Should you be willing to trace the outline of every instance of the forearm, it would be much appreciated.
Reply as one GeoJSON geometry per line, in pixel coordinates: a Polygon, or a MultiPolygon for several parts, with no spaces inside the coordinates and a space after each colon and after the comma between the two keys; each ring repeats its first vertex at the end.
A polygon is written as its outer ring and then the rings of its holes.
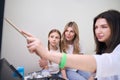
{"type": "Polygon", "coordinates": [[[59,64],[62,57],[62,54],[60,53],[48,53],[45,57],[45,58],[50,60],[51,61],[55,62],[55,63],[59,64]]]}
{"type": "MultiPolygon", "coordinates": [[[[49,54],[49,51],[45,49],[45,48],[39,40],[39,39],[36,38],[32,35],[31,34],[24,31],[20,32],[25,35],[26,37],[27,35],[27,43],[28,43],[27,47],[30,52],[32,53],[36,52],[35,53],[42,58],[45,58],[49,60],[59,64],[61,60],[62,56],[62,54],[61,53],[57,53],[49,54]]],[[[64,66],[69,67],[79,69],[88,71],[93,72],[96,70],[96,62],[93,56],[87,55],[67,55],[66,65],[64,66]]]]}
{"type": "Polygon", "coordinates": [[[62,56],[62,53],[51,53],[48,51],[43,47],[40,47],[37,49],[37,53],[39,57],[40,56],[42,58],[47,59],[51,61],[59,64],[62,56]],[[39,48],[42,48],[41,51],[39,48]],[[42,53],[42,54],[41,55],[41,53],[42,53]]]}
{"type": "MultiPolygon", "coordinates": [[[[95,72],[96,68],[96,62],[93,56],[89,55],[67,55],[67,58],[66,65],[64,66],[77,69],[88,71],[91,72],[95,72]]],[[[46,58],[54,62],[59,64],[62,56],[62,54],[57,53],[53,54],[55,53],[51,54],[50,54],[46,56],[46,58]]]]}
{"type": "Polygon", "coordinates": [[[61,73],[63,78],[67,80],[67,77],[65,69],[66,68],[62,69],[61,68],[61,73]]]}
{"type": "Polygon", "coordinates": [[[91,55],[67,55],[67,58],[66,67],[70,67],[73,68],[87,71],[91,72],[95,72],[96,68],[96,62],[93,56],[91,55]]]}

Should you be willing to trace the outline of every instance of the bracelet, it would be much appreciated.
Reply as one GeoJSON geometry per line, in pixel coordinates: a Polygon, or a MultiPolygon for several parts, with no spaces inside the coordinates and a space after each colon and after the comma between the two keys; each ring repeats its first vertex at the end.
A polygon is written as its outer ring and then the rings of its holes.
{"type": "Polygon", "coordinates": [[[59,68],[64,68],[64,67],[66,63],[67,56],[65,52],[64,54],[63,52],[61,60],[59,64],[59,68]]]}

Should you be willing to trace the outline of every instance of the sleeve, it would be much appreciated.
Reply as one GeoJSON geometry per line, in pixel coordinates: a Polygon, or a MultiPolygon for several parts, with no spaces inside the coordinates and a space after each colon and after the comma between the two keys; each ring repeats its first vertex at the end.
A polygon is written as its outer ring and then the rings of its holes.
{"type": "Polygon", "coordinates": [[[107,77],[115,75],[120,75],[120,61],[119,63],[120,59],[120,45],[118,46],[117,46],[113,52],[109,54],[107,53],[106,53],[102,55],[94,55],[94,56],[96,60],[97,67],[96,72],[96,76],[97,78],[102,77],[107,77]]]}

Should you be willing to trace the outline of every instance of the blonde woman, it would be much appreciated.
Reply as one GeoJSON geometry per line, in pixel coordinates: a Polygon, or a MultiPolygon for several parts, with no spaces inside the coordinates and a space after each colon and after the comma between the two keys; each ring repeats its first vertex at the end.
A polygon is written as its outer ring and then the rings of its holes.
{"type": "MultiPolygon", "coordinates": [[[[68,22],[65,26],[62,36],[62,45],[61,43],[62,47],[60,48],[62,48],[62,52],[69,54],[76,54],[83,55],[84,51],[82,47],[79,42],[79,33],[78,24],[77,26],[76,22],[72,21],[70,22],[68,22]]],[[[70,80],[88,80],[89,76],[90,78],[90,73],[88,72],[83,71],[71,68],[66,67],[63,69],[62,70],[63,75],[64,73],[63,77],[66,77],[70,80]]]]}

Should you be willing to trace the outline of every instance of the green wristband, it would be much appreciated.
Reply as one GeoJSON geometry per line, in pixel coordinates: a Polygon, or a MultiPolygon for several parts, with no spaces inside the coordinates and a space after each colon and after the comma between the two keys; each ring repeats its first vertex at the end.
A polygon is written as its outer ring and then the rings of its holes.
{"type": "Polygon", "coordinates": [[[59,64],[59,68],[64,68],[65,64],[66,66],[66,61],[67,57],[66,53],[63,53],[62,56],[61,60],[59,64]]]}

